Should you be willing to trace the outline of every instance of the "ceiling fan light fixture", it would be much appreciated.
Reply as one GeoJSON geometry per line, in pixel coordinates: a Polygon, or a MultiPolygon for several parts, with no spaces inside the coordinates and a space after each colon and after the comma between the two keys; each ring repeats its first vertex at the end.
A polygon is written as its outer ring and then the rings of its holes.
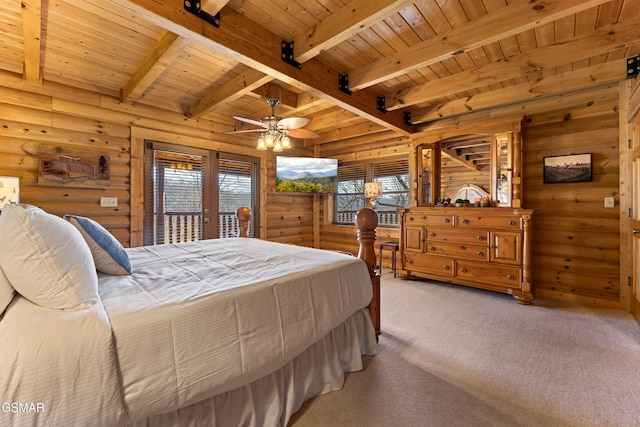
{"type": "Polygon", "coordinates": [[[258,139],[256,148],[259,150],[267,150],[266,144],[265,143],[265,139],[263,135],[261,135],[258,139]]]}
{"type": "Polygon", "coordinates": [[[287,149],[291,148],[291,145],[289,137],[285,134],[284,135],[281,140],[283,149],[287,149]]]}
{"type": "Polygon", "coordinates": [[[274,146],[274,137],[271,133],[267,133],[264,137],[265,145],[268,148],[270,148],[274,146]]]}
{"type": "Polygon", "coordinates": [[[273,152],[282,152],[283,150],[282,144],[281,144],[280,140],[276,140],[273,147],[273,152]]]}

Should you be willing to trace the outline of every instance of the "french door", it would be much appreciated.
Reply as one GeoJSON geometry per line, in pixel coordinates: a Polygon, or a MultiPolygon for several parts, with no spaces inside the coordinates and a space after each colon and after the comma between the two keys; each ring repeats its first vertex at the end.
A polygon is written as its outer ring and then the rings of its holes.
{"type": "Polygon", "coordinates": [[[235,237],[239,232],[235,214],[237,207],[250,207],[253,214],[250,222],[249,237],[256,236],[258,213],[258,170],[259,164],[257,159],[195,148],[152,141],[147,141],[145,147],[145,206],[144,245],[187,242],[213,238],[235,237]]]}

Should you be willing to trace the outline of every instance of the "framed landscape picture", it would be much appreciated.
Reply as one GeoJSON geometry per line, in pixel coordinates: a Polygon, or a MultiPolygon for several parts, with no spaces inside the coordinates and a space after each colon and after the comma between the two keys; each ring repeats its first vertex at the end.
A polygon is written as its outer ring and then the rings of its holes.
{"type": "Polygon", "coordinates": [[[544,157],[543,161],[544,173],[544,183],[571,183],[592,181],[592,153],[585,153],[581,154],[576,154],[557,156],[544,157]]]}
{"type": "Polygon", "coordinates": [[[99,152],[78,150],[52,146],[40,145],[39,150],[39,166],[38,181],[39,185],[93,188],[107,188],[110,183],[110,160],[108,155],[99,152]]]}

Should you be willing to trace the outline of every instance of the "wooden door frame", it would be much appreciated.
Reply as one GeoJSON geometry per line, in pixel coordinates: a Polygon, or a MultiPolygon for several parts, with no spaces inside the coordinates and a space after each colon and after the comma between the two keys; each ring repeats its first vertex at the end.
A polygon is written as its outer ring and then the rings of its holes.
{"type": "Polygon", "coordinates": [[[634,219],[634,206],[639,206],[638,196],[634,190],[634,183],[633,162],[633,147],[639,147],[638,133],[634,131],[634,127],[640,125],[640,85],[637,79],[627,79],[619,84],[619,140],[620,214],[620,308],[632,313],[640,323],[640,305],[634,292],[633,287],[634,281],[639,279],[634,277],[634,244],[632,234],[634,219]]]}
{"type": "MultiPolygon", "coordinates": [[[[246,148],[201,138],[132,126],[130,140],[131,160],[130,171],[130,247],[142,246],[144,242],[143,236],[144,224],[144,168],[145,140],[156,140],[178,145],[188,146],[216,151],[222,151],[260,158],[260,182],[266,182],[266,152],[256,152],[255,148],[246,148]]],[[[260,239],[266,239],[266,197],[265,190],[260,186],[259,191],[260,227],[255,231],[260,239]]]]}

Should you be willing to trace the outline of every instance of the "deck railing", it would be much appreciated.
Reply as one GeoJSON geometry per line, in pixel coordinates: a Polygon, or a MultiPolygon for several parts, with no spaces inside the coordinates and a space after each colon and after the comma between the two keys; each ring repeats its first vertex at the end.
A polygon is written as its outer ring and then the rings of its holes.
{"type": "MultiPolygon", "coordinates": [[[[395,212],[381,211],[377,211],[378,215],[378,226],[399,226],[399,215],[395,212]]],[[[354,224],[355,219],[356,211],[342,211],[337,213],[336,222],[342,224],[354,224]]]]}
{"type": "MultiPolygon", "coordinates": [[[[202,212],[165,212],[163,221],[164,229],[164,243],[175,243],[199,241],[204,238],[202,232],[204,221],[204,217],[202,212]]],[[[218,216],[218,237],[223,238],[236,237],[239,232],[237,221],[235,216],[235,212],[220,212],[218,216]]]]}

